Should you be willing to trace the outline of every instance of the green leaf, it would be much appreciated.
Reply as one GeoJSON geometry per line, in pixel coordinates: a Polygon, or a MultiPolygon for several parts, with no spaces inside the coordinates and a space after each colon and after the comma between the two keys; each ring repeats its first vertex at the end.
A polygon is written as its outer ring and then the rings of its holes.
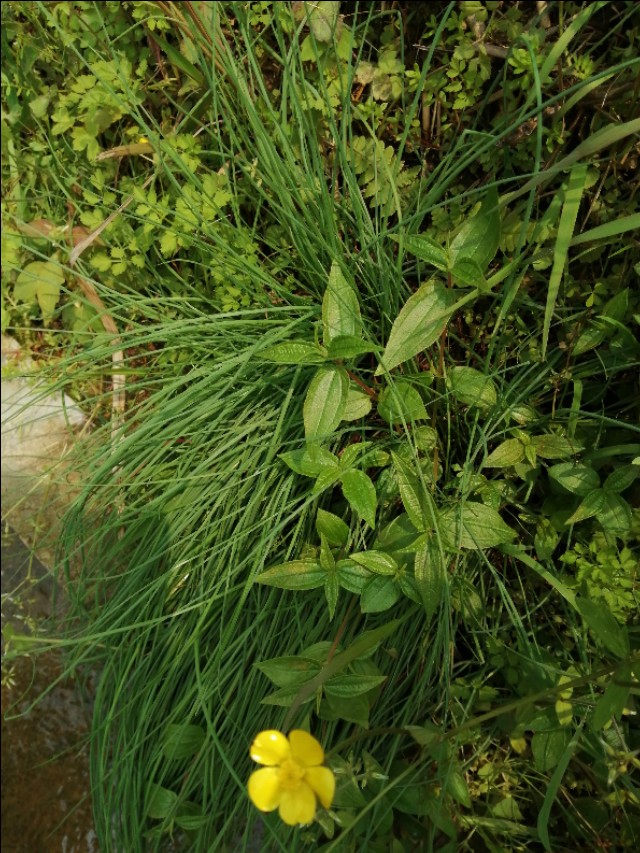
{"type": "Polygon", "coordinates": [[[360,338],[352,335],[341,335],[332,339],[328,346],[328,357],[335,360],[350,359],[363,354],[375,351],[376,347],[360,338]]]}
{"type": "Polygon", "coordinates": [[[358,595],[361,594],[365,584],[371,577],[371,573],[365,568],[349,560],[342,560],[337,563],[337,575],[341,586],[348,591],[358,595]]]}
{"type": "Polygon", "coordinates": [[[377,675],[338,675],[331,679],[326,683],[324,688],[326,695],[338,698],[347,698],[362,695],[374,689],[387,680],[387,676],[377,675]]]}
{"type": "Polygon", "coordinates": [[[309,385],[303,408],[303,414],[305,429],[305,434],[308,441],[330,436],[342,419],[346,404],[349,383],[345,370],[333,366],[329,366],[319,369],[309,385]]]}
{"type": "Polygon", "coordinates": [[[343,421],[353,421],[358,420],[366,416],[372,410],[372,402],[370,397],[366,393],[349,388],[343,416],[343,421]]]}
{"type": "Polygon", "coordinates": [[[488,292],[490,288],[487,282],[482,269],[475,259],[467,257],[459,257],[455,262],[451,270],[451,277],[454,284],[460,286],[468,286],[476,288],[482,292],[488,292]]]}
{"type": "Polygon", "coordinates": [[[260,354],[262,358],[276,363],[294,365],[321,363],[326,360],[326,356],[316,345],[302,341],[292,341],[275,345],[266,349],[260,354]]]}
{"type": "Polygon", "coordinates": [[[497,392],[493,380],[474,368],[462,366],[452,368],[447,377],[447,383],[454,397],[465,405],[487,408],[495,405],[497,398],[497,392]]]}
{"type": "Polygon", "coordinates": [[[372,550],[355,553],[350,555],[349,559],[376,574],[383,575],[394,575],[398,569],[398,564],[391,555],[380,551],[372,550]]]}
{"type": "Polygon", "coordinates": [[[427,525],[426,511],[428,506],[429,498],[418,476],[402,458],[392,451],[391,455],[403,505],[412,524],[419,532],[425,532],[427,525]]]}
{"type": "Polygon", "coordinates": [[[445,592],[447,580],[443,558],[437,543],[430,534],[421,538],[422,541],[416,552],[414,574],[416,582],[428,620],[431,620],[440,607],[445,592]]]}
{"type": "Polygon", "coordinates": [[[607,491],[618,494],[623,492],[633,484],[640,474],[640,465],[636,464],[629,464],[615,469],[607,478],[602,487],[607,491]]]}
{"type": "Polygon", "coordinates": [[[568,525],[575,524],[595,516],[604,508],[605,500],[605,493],[603,489],[597,489],[588,493],[576,510],[565,522],[568,525]]]}
{"type": "Polygon", "coordinates": [[[449,249],[449,256],[452,268],[459,257],[469,258],[476,262],[482,271],[486,270],[493,259],[498,249],[501,231],[497,192],[495,188],[491,188],[483,202],[477,214],[467,221],[462,227],[452,242],[449,249]]]}
{"type": "Polygon", "coordinates": [[[548,475],[565,490],[573,494],[584,497],[590,492],[598,489],[600,482],[599,476],[593,468],[583,465],[571,462],[555,464],[548,469],[548,475]]]}
{"type": "Polygon", "coordinates": [[[625,537],[629,534],[632,524],[632,511],[630,505],[619,495],[604,490],[604,498],[603,505],[596,514],[596,518],[605,532],[609,535],[621,537],[625,537]]]}
{"type": "Polygon", "coordinates": [[[417,389],[407,381],[399,380],[384,389],[380,395],[377,407],[379,413],[382,418],[392,424],[403,423],[410,424],[418,420],[427,420],[427,413],[423,401],[417,389]]]}
{"type": "Polygon", "coordinates": [[[352,286],[348,283],[336,261],[334,261],[331,268],[323,300],[322,309],[324,343],[327,347],[336,339],[344,336],[360,340],[361,330],[361,319],[358,298],[352,286]]]}
{"type": "Polygon", "coordinates": [[[262,699],[260,704],[287,708],[292,708],[295,702],[299,702],[300,705],[310,701],[314,698],[315,690],[310,695],[300,699],[299,698],[301,692],[313,679],[299,686],[295,685],[284,687],[275,691],[262,699]]]}
{"type": "Polygon", "coordinates": [[[542,518],[538,522],[534,539],[534,545],[538,560],[546,560],[550,558],[559,541],[559,534],[548,519],[542,518]]]}
{"type": "Polygon", "coordinates": [[[629,682],[631,672],[625,667],[626,672],[619,671],[613,677],[596,703],[590,723],[593,731],[598,732],[613,718],[619,721],[627,703],[631,687],[627,684],[616,683],[616,678],[629,682]]]}
{"type": "Polygon", "coordinates": [[[491,467],[498,468],[509,467],[517,464],[523,460],[524,456],[524,447],[520,439],[507,439],[492,451],[483,463],[483,467],[491,467]]]}
{"type": "Polygon", "coordinates": [[[283,589],[296,590],[310,590],[323,586],[326,578],[326,572],[317,562],[297,560],[277,565],[267,570],[255,578],[255,582],[283,589]]]}
{"type": "Polygon", "coordinates": [[[586,623],[598,640],[613,654],[617,657],[623,659],[629,656],[629,640],[627,630],[618,623],[606,605],[600,602],[596,602],[579,595],[576,599],[576,607],[586,623]]]}
{"type": "Polygon", "coordinates": [[[334,454],[327,450],[316,445],[309,445],[306,449],[281,453],[280,457],[291,470],[301,475],[315,478],[330,470],[338,470],[338,459],[334,454]]]}
{"type": "Polygon", "coordinates": [[[316,521],[316,527],[318,534],[325,537],[330,544],[337,546],[344,546],[348,540],[349,532],[349,528],[345,522],[337,516],[332,513],[322,509],[318,509],[316,521]]]}
{"type": "Polygon", "coordinates": [[[164,738],[163,749],[164,756],[169,759],[181,759],[190,757],[198,753],[205,741],[205,732],[201,727],[194,725],[169,724],[164,738]]]}
{"type": "Polygon", "coordinates": [[[320,664],[315,660],[301,656],[286,656],[255,663],[252,665],[260,671],[273,683],[278,687],[299,687],[320,671],[320,664]]]}
{"type": "Polygon", "coordinates": [[[440,513],[440,522],[443,539],[449,549],[454,551],[459,547],[473,549],[481,549],[493,547],[512,541],[516,536],[515,532],[504,522],[498,512],[490,507],[476,502],[467,501],[461,507],[453,507],[440,513]]]}
{"type": "Polygon", "coordinates": [[[338,576],[334,571],[327,573],[324,588],[325,596],[329,611],[329,620],[332,621],[334,617],[339,593],[340,585],[338,576]]]}
{"type": "Polygon", "coordinates": [[[377,613],[385,611],[392,607],[401,597],[401,591],[397,584],[391,577],[379,575],[372,578],[368,581],[363,590],[360,601],[362,613],[377,613]]]}
{"type": "Polygon", "coordinates": [[[52,261],[34,261],[25,266],[18,276],[14,286],[14,297],[17,302],[32,303],[37,301],[41,311],[43,320],[47,322],[52,318],[61,293],[61,289],[64,282],[64,275],[60,266],[52,261]]]}
{"type": "Polygon", "coordinates": [[[330,42],[334,36],[337,40],[340,36],[340,31],[342,27],[342,22],[339,16],[340,6],[339,0],[315,0],[315,2],[307,2],[303,4],[303,9],[311,32],[318,42],[330,42]]]}
{"type": "Polygon", "coordinates": [[[175,808],[178,798],[176,793],[152,782],[149,786],[149,794],[146,811],[147,816],[154,819],[164,819],[170,815],[175,808]]]}
{"type": "Polygon", "coordinates": [[[571,739],[571,733],[565,728],[560,728],[555,730],[537,732],[532,736],[531,746],[534,759],[535,768],[540,772],[547,772],[555,767],[560,760],[571,739]]]}
{"type": "Polygon", "coordinates": [[[391,238],[398,242],[402,241],[403,248],[411,254],[442,271],[447,271],[448,267],[448,258],[446,250],[439,244],[424,234],[419,235],[405,235],[401,238],[393,234],[391,238]]]}
{"type": "Polygon", "coordinates": [[[452,308],[458,297],[454,290],[428,284],[420,287],[418,291],[410,297],[401,310],[393,324],[387,345],[375,374],[380,375],[392,369],[417,355],[436,341],[444,329],[454,309],[452,308]]]}
{"type": "Polygon", "coordinates": [[[544,459],[549,459],[566,458],[575,455],[584,449],[582,445],[576,440],[553,434],[547,434],[532,437],[532,443],[538,456],[544,459]]]}
{"type": "Polygon", "coordinates": [[[446,777],[446,792],[451,795],[456,802],[468,808],[471,808],[471,799],[468,787],[465,779],[462,773],[458,770],[453,769],[446,777]]]}
{"type": "Polygon", "coordinates": [[[553,266],[550,274],[543,326],[542,349],[542,358],[545,359],[553,313],[558,295],[563,274],[567,265],[568,251],[573,236],[579,208],[582,197],[586,184],[588,173],[588,162],[575,163],[571,170],[568,181],[555,244],[553,266]]]}
{"type": "Polygon", "coordinates": [[[327,695],[325,701],[321,704],[319,715],[321,719],[330,721],[339,719],[354,723],[366,729],[369,725],[369,704],[366,696],[364,695],[347,698],[339,698],[331,695],[327,695]]]}
{"type": "Polygon", "coordinates": [[[175,825],[186,831],[194,831],[199,829],[210,819],[208,815],[203,814],[202,807],[192,802],[186,801],[181,803],[179,807],[180,812],[174,816],[175,825]]]}
{"type": "Polygon", "coordinates": [[[343,474],[341,478],[343,494],[354,511],[367,522],[371,528],[375,528],[375,517],[377,502],[375,487],[368,475],[358,470],[352,470],[343,474]]]}

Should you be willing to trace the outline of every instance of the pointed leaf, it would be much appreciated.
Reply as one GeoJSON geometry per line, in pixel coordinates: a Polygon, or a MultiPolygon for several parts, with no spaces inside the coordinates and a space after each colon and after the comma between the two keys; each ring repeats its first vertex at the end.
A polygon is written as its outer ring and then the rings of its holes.
{"type": "Polygon", "coordinates": [[[446,545],[450,550],[455,550],[459,547],[473,549],[480,549],[493,547],[510,542],[515,538],[516,534],[502,519],[498,512],[490,507],[476,502],[467,501],[461,507],[453,507],[442,512],[440,516],[441,532],[446,545]]]}
{"type": "Polygon", "coordinates": [[[447,378],[450,390],[454,397],[465,405],[488,408],[496,404],[497,398],[497,392],[493,380],[474,368],[462,366],[452,368],[447,378]]]}
{"type": "Polygon", "coordinates": [[[366,393],[349,388],[342,420],[347,421],[353,421],[358,420],[366,416],[371,411],[372,407],[371,398],[366,393]]]}
{"type": "Polygon", "coordinates": [[[477,214],[467,221],[462,227],[450,245],[449,254],[451,265],[455,265],[458,258],[469,258],[475,261],[482,271],[486,270],[493,259],[498,249],[501,231],[497,192],[495,188],[491,188],[483,202],[477,214]]]}
{"type": "Polygon", "coordinates": [[[388,677],[380,675],[354,675],[338,675],[328,681],[325,685],[324,689],[326,694],[338,698],[348,698],[365,694],[382,684],[388,677]]]}
{"type": "Polygon", "coordinates": [[[613,654],[619,658],[626,658],[630,651],[628,634],[625,628],[619,624],[606,605],[600,602],[596,602],[579,595],[576,599],[576,606],[588,626],[599,641],[613,654]]]}
{"type": "Polygon", "coordinates": [[[340,586],[338,576],[334,571],[327,574],[324,587],[325,596],[327,601],[329,612],[329,618],[331,622],[334,618],[340,586]]]}
{"type": "MultiPolygon", "coordinates": [[[[402,243],[405,250],[416,257],[442,271],[448,270],[448,257],[446,251],[440,244],[433,240],[425,234],[418,235],[404,235],[402,238],[402,243]]],[[[400,238],[393,234],[391,238],[400,243],[400,238]]]]}
{"type": "Polygon", "coordinates": [[[345,278],[338,264],[335,260],[331,267],[323,300],[322,311],[324,339],[324,343],[327,347],[337,338],[344,336],[360,338],[361,330],[361,320],[358,299],[355,291],[345,278]]]}
{"type": "Polygon", "coordinates": [[[553,434],[532,437],[532,443],[536,451],[537,455],[544,459],[549,459],[566,458],[575,455],[584,449],[582,445],[576,440],[553,434]]]}
{"type": "Polygon", "coordinates": [[[415,555],[415,579],[428,620],[432,618],[440,607],[446,587],[446,573],[442,557],[436,541],[429,535],[421,537],[422,541],[415,555]]]}
{"type": "Polygon", "coordinates": [[[323,585],[326,577],[326,571],[316,562],[298,560],[276,565],[255,578],[255,582],[283,589],[296,590],[308,590],[317,588],[323,585]]]}
{"type": "Polygon", "coordinates": [[[279,455],[283,462],[296,473],[309,477],[317,477],[321,474],[329,470],[337,470],[338,466],[338,459],[334,454],[327,450],[316,445],[308,445],[305,449],[301,450],[287,452],[279,455]]]}
{"type": "Polygon", "coordinates": [[[367,582],[363,590],[360,601],[362,613],[376,613],[385,611],[392,607],[401,597],[401,592],[397,584],[391,577],[385,576],[376,576],[367,582]]]}
{"type": "Polygon", "coordinates": [[[428,419],[426,409],[418,390],[411,384],[403,380],[399,380],[383,390],[378,401],[378,412],[382,418],[392,424],[404,423],[409,424],[415,421],[428,419]]]}
{"type": "Polygon", "coordinates": [[[272,346],[266,349],[260,354],[262,358],[276,363],[294,365],[321,363],[325,361],[327,356],[316,345],[303,341],[291,341],[272,346]]]}
{"type": "Polygon", "coordinates": [[[604,508],[605,498],[606,494],[603,489],[597,489],[588,493],[574,513],[565,521],[566,525],[575,524],[595,516],[604,508]]]}
{"type": "Polygon", "coordinates": [[[300,686],[318,673],[321,667],[317,661],[300,656],[284,656],[252,664],[255,668],[262,672],[267,678],[279,688],[286,687],[300,686]]]}
{"type": "Polygon", "coordinates": [[[354,511],[367,522],[371,528],[375,528],[375,516],[377,504],[377,498],[374,484],[364,472],[357,470],[351,470],[342,475],[342,489],[345,497],[354,511]]]}
{"type": "Polygon", "coordinates": [[[146,811],[147,816],[154,819],[165,819],[172,812],[176,805],[178,800],[178,795],[173,791],[156,784],[149,784],[149,794],[146,811]]]}
{"type": "Polygon", "coordinates": [[[163,750],[164,756],[169,759],[181,759],[190,757],[198,753],[205,740],[205,732],[200,726],[192,725],[170,724],[164,737],[163,750]]]}
{"type": "Polygon", "coordinates": [[[319,535],[324,535],[329,543],[336,546],[342,546],[346,544],[349,534],[349,527],[342,519],[330,512],[320,509],[317,514],[316,523],[316,527],[319,535]]]}
{"type": "Polygon", "coordinates": [[[352,593],[360,595],[366,582],[372,577],[372,573],[367,569],[347,559],[348,560],[340,560],[337,564],[337,573],[340,584],[343,588],[352,593]]]}
{"type": "Polygon", "coordinates": [[[382,575],[394,575],[398,569],[398,565],[391,555],[384,552],[372,550],[351,554],[349,558],[354,562],[363,566],[371,572],[382,575]]]}
{"type": "Polygon", "coordinates": [[[547,772],[555,767],[560,760],[571,738],[570,732],[564,728],[554,730],[537,732],[533,736],[531,744],[535,767],[540,772],[547,772]]]}
{"type": "Polygon", "coordinates": [[[492,451],[484,462],[483,467],[491,467],[498,468],[509,467],[517,464],[523,460],[524,456],[524,446],[520,440],[515,438],[506,440],[492,451]]]}
{"type": "Polygon", "coordinates": [[[620,494],[632,485],[640,475],[640,464],[629,464],[620,467],[613,471],[606,479],[603,485],[605,490],[613,493],[620,494]]]}
{"type": "Polygon", "coordinates": [[[318,370],[309,386],[305,400],[303,410],[306,437],[308,441],[329,436],[339,424],[345,409],[349,384],[346,372],[342,369],[332,366],[318,370]]]}
{"type": "Polygon", "coordinates": [[[606,533],[621,537],[625,537],[630,533],[632,522],[632,511],[630,506],[625,499],[619,495],[604,490],[604,501],[602,506],[596,514],[596,518],[606,533]]]}
{"type": "Polygon", "coordinates": [[[555,464],[548,469],[548,475],[565,490],[573,494],[580,496],[585,496],[589,493],[597,490],[600,484],[600,480],[597,473],[593,468],[583,465],[571,462],[555,464]]]}
{"type": "Polygon", "coordinates": [[[483,270],[475,259],[462,256],[457,258],[451,269],[451,277],[454,284],[458,286],[468,286],[476,288],[482,292],[487,292],[491,289],[485,278],[483,270]]]}
{"type": "Polygon", "coordinates": [[[426,516],[426,508],[427,500],[423,486],[418,477],[408,464],[395,453],[391,452],[392,458],[402,502],[411,522],[418,531],[424,531],[427,525],[426,516]]]}
{"type": "Polygon", "coordinates": [[[332,339],[328,346],[328,357],[332,359],[338,359],[338,360],[355,358],[360,355],[375,351],[376,347],[359,337],[351,335],[341,335],[332,339]]]}
{"type": "Polygon", "coordinates": [[[439,285],[432,286],[428,284],[422,286],[404,305],[393,324],[387,345],[375,375],[381,375],[415,356],[434,343],[443,331],[452,312],[452,307],[459,297],[452,289],[446,289],[439,285]]]}

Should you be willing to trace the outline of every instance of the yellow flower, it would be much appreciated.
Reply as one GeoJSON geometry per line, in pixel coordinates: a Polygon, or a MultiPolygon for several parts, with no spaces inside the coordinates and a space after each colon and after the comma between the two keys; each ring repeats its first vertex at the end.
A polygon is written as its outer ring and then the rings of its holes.
{"type": "Polygon", "coordinates": [[[313,820],[316,810],[316,797],[325,809],[330,807],[335,791],[335,778],[333,772],[322,764],[324,760],[324,752],[319,742],[307,732],[300,730],[291,731],[288,738],[279,731],[267,730],[258,734],[250,748],[250,756],[256,762],[266,766],[251,774],[248,784],[249,798],[260,811],[269,812],[278,808],[281,819],[288,825],[307,824],[313,820]]]}

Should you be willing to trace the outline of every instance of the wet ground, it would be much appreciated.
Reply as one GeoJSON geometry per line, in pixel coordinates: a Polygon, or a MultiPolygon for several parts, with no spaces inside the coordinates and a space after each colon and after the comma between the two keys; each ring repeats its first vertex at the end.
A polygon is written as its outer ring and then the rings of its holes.
{"type": "MultiPolygon", "coordinates": [[[[59,654],[51,652],[32,658],[22,657],[11,663],[2,662],[2,853],[97,853],[98,849],[92,824],[87,740],[88,724],[88,708],[75,683],[70,678],[56,684],[62,671],[59,654]],[[51,685],[56,685],[32,708],[36,697],[42,696],[51,685]]],[[[50,614],[52,586],[45,569],[36,561],[13,533],[2,528],[2,628],[28,634],[32,622],[36,623],[50,614]]]]}

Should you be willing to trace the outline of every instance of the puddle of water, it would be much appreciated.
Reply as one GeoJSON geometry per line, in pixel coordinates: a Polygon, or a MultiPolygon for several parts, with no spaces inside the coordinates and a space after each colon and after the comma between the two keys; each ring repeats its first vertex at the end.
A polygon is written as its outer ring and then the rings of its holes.
{"type": "MultiPolygon", "coordinates": [[[[20,658],[10,665],[9,678],[2,678],[2,745],[1,749],[2,853],[97,853],[98,849],[93,827],[90,790],[88,750],[86,743],[88,727],[88,709],[74,682],[69,679],[58,684],[25,716],[16,716],[29,708],[35,698],[43,693],[61,675],[60,655],[53,652],[39,655],[35,660],[20,658]]],[[[46,583],[33,586],[24,582],[25,577],[44,577],[46,570],[34,562],[16,537],[3,535],[2,548],[2,622],[12,624],[18,632],[25,632],[25,620],[43,618],[48,613],[50,589],[46,583]],[[23,594],[14,594],[22,583],[23,594]]],[[[7,675],[7,667],[3,665],[3,676],[7,675]]]]}

